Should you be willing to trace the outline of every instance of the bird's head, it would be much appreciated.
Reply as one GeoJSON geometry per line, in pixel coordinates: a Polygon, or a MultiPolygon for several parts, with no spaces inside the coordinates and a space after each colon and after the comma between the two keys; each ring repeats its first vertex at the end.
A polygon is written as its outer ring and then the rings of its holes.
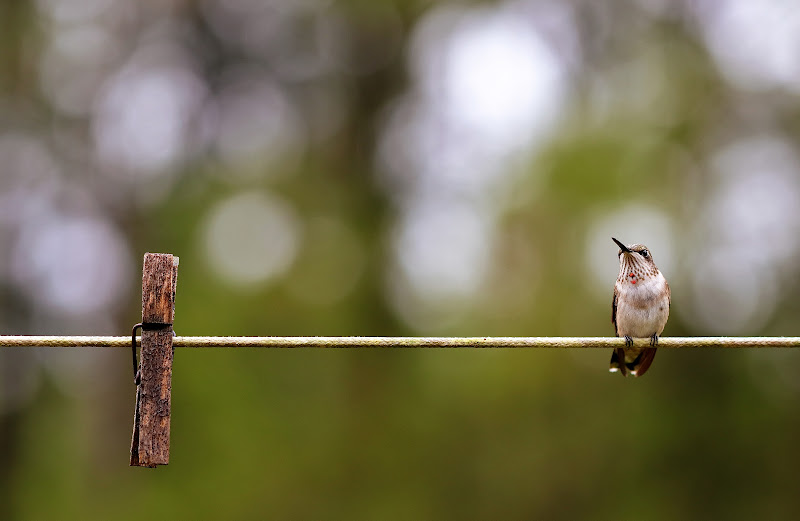
{"type": "Polygon", "coordinates": [[[611,238],[620,248],[618,255],[620,263],[620,272],[625,271],[635,273],[640,276],[659,273],[655,264],[650,250],[645,246],[641,244],[633,244],[628,247],[615,238],[611,238]]]}

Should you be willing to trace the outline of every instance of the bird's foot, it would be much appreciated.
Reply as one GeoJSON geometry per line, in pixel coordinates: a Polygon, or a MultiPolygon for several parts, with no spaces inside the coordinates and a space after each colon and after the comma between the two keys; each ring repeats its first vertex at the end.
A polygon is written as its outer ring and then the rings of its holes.
{"type": "Polygon", "coordinates": [[[658,343],[658,336],[655,332],[651,337],[650,344],[651,347],[657,347],[658,343]]]}
{"type": "Polygon", "coordinates": [[[633,340],[630,336],[626,335],[624,337],[625,341],[625,345],[629,348],[633,346],[633,340]]]}

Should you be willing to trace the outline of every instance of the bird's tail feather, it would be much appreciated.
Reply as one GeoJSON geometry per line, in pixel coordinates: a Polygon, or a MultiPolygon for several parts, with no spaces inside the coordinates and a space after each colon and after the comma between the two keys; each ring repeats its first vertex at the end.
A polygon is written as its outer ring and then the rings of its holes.
{"type": "Polygon", "coordinates": [[[627,376],[627,370],[625,362],[625,353],[623,348],[615,348],[612,352],[609,370],[611,372],[621,372],[622,376],[627,376]]]}
{"type": "Polygon", "coordinates": [[[631,373],[635,376],[641,376],[645,373],[652,363],[658,349],[651,347],[649,347],[642,350],[642,351],[631,364],[627,364],[631,373]]]}
{"type": "Polygon", "coordinates": [[[626,352],[624,348],[615,348],[612,352],[609,369],[610,372],[620,372],[624,377],[629,373],[634,376],[642,376],[649,368],[655,356],[657,349],[652,347],[648,347],[643,349],[632,362],[627,362],[626,357],[626,352]]]}

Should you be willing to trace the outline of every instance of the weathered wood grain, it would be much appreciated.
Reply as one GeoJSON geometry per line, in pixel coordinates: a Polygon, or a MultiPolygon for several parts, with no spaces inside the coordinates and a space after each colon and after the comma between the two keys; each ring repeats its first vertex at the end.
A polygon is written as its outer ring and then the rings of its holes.
{"type": "Polygon", "coordinates": [[[131,451],[131,466],[153,467],[169,463],[171,401],[171,382],[173,359],[173,332],[174,306],[177,278],[178,258],[172,255],[147,253],[144,257],[142,288],[142,325],[140,368],[141,381],[137,388],[137,399],[131,451]]]}

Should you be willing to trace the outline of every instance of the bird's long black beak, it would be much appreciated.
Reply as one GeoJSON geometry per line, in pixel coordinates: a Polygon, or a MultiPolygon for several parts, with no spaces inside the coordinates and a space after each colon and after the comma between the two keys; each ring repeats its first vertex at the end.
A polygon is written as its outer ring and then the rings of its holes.
{"type": "Polygon", "coordinates": [[[622,251],[627,253],[631,253],[631,251],[623,244],[615,238],[612,237],[612,240],[620,247],[622,251]]]}

